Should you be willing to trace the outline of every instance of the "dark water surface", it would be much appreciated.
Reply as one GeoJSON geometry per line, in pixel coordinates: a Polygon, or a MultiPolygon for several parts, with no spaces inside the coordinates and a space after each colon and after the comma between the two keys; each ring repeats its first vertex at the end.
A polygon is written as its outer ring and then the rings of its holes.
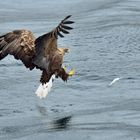
{"type": "Polygon", "coordinates": [[[31,30],[38,36],[53,29],[66,15],[72,14],[75,21],[74,30],[63,39],[59,39],[59,45],[64,46],[69,46],[71,53],[66,56],[65,60],[68,67],[76,69],[76,75],[69,80],[68,83],[64,83],[59,79],[55,81],[52,91],[45,100],[41,100],[36,97],[34,93],[38,86],[41,72],[38,70],[29,71],[24,67],[20,61],[16,61],[10,56],[0,62],[0,140],[44,140],[48,139],[53,140],[103,140],[133,140],[140,139],[140,0],[69,0],[53,0],[40,0],[36,1],[32,0],[5,0],[0,2],[0,34],[16,29],[21,29],[25,28],[31,30]],[[113,79],[118,77],[123,78],[110,87],[108,85],[113,79]]]}

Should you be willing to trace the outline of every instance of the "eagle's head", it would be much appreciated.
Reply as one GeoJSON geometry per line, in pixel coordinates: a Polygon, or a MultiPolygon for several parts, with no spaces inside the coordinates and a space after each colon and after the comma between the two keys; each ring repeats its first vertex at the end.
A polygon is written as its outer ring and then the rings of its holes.
{"type": "Polygon", "coordinates": [[[65,55],[65,53],[69,53],[70,51],[70,49],[68,48],[58,48],[60,54],[65,55]]]}

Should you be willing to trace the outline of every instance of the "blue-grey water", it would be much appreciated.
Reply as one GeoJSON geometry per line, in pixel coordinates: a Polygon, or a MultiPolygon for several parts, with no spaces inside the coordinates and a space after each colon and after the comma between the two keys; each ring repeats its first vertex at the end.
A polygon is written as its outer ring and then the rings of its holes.
{"type": "Polygon", "coordinates": [[[68,83],[64,83],[59,79],[55,80],[52,91],[45,100],[38,99],[34,93],[38,86],[41,73],[39,70],[30,71],[25,68],[20,61],[16,61],[11,55],[0,62],[0,140],[67,140],[136,140],[140,139],[140,0],[69,0],[53,0],[40,0],[36,1],[32,0],[0,0],[0,34],[6,33],[15,29],[27,29],[32,30],[36,37],[51,30],[66,16],[72,14],[72,19],[77,23],[73,24],[74,30],[63,39],[58,40],[59,46],[67,46],[72,50],[65,58],[65,64],[70,68],[76,68],[76,75],[69,79],[68,83]],[[111,81],[118,77],[122,78],[111,86],[108,86],[111,81]]]}

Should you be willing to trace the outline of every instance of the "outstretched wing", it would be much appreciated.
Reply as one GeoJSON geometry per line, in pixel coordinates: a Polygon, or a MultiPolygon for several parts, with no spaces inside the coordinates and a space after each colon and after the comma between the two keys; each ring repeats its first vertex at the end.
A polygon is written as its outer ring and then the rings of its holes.
{"type": "Polygon", "coordinates": [[[49,39],[55,41],[53,40],[58,38],[58,36],[63,37],[65,36],[61,33],[68,34],[69,34],[69,30],[70,30],[74,29],[68,25],[71,24],[75,23],[74,22],[74,21],[67,20],[72,16],[70,15],[66,17],[60,22],[60,23],[57,27],[50,32],[41,36],[36,39],[36,43],[38,43],[39,41],[39,43],[45,40],[47,40],[48,42],[49,39]]]}
{"type": "Polygon", "coordinates": [[[20,59],[24,64],[27,68],[33,69],[34,66],[33,65],[31,61],[32,61],[32,58],[35,53],[35,38],[32,33],[32,32],[25,30],[15,30],[15,31],[7,33],[7,34],[0,36],[0,60],[7,56],[9,54],[14,56],[16,60],[17,59],[20,59]]]}
{"type": "Polygon", "coordinates": [[[68,34],[69,34],[69,31],[67,30],[72,30],[73,28],[66,25],[72,24],[75,22],[67,20],[68,19],[72,16],[70,15],[66,17],[65,17],[55,29],[51,32],[52,36],[54,36],[57,40],[58,36],[63,37],[65,36],[61,33],[68,34]]]}
{"type": "Polygon", "coordinates": [[[70,14],[69,16],[65,17],[60,23],[57,27],[50,32],[41,36],[36,39],[35,44],[36,54],[33,61],[36,66],[41,68],[42,69],[46,69],[47,66],[50,60],[49,59],[51,56],[52,53],[53,55],[54,50],[58,49],[57,48],[57,40],[58,36],[63,37],[64,37],[63,33],[65,34],[69,34],[69,30],[74,29],[68,25],[70,25],[71,24],[75,22],[68,20],[71,16],[70,14]],[[49,54],[49,58],[48,59],[48,54],[49,54]],[[45,63],[48,62],[47,64],[45,63]]]}

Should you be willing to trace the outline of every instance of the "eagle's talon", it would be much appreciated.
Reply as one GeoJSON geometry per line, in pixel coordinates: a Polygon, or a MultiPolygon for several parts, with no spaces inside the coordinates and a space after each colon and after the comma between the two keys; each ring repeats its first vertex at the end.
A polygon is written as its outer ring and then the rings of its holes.
{"type": "Polygon", "coordinates": [[[65,67],[64,65],[63,68],[66,72],[67,68],[66,65],[65,67]]]}
{"type": "Polygon", "coordinates": [[[75,75],[75,70],[73,69],[71,70],[70,70],[69,74],[68,72],[69,76],[71,76],[75,75]]]}

